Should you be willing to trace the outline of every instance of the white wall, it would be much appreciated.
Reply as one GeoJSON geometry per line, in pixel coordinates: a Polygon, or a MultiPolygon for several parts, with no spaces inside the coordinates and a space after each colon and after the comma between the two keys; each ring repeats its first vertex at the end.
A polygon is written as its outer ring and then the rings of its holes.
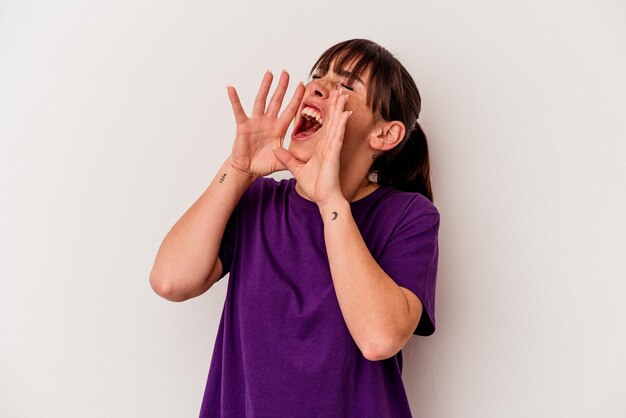
{"type": "Polygon", "coordinates": [[[257,2],[214,5],[207,1],[4,1],[0,2],[0,262],[2,267],[0,301],[0,417],[192,417],[198,414],[226,289],[224,280],[204,295],[183,303],[171,303],[154,294],[147,279],[159,244],[171,226],[205,189],[231,148],[235,127],[225,85],[235,84],[249,110],[264,71],[286,69],[293,75],[287,98],[323,49],[353,36],[374,39],[395,54],[414,76],[423,98],[422,125],[429,136],[435,202],[442,214],[436,333],[428,338],[414,336],[405,349],[405,382],[416,418],[626,417],[626,325],[625,197],[626,7],[624,1],[395,1],[392,6],[354,1],[257,2]]]}

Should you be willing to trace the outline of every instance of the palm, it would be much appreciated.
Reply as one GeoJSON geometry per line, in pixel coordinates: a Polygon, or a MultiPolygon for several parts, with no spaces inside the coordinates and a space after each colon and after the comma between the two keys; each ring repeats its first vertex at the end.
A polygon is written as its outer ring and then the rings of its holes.
{"type": "MultiPolygon", "coordinates": [[[[324,200],[331,196],[339,174],[339,167],[336,161],[339,155],[333,155],[327,151],[328,141],[319,141],[316,147],[316,151],[306,163],[299,166],[298,177],[304,179],[311,179],[306,182],[301,182],[300,188],[316,202],[324,200]]],[[[324,126],[322,134],[325,137],[328,133],[328,128],[324,126]]]]}
{"type": "Polygon", "coordinates": [[[321,138],[317,143],[315,153],[305,164],[298,160],[288,151],[283,148],[277,148],[272,151],[295,177],[302,192],[312,200],[318,203],[338,198],[344,198],[341,188],[339,176],[340,168],[340,156],[347,119],[351,115],[352,111],[344,111],[347,95],[341,95],[341,91],[333,91],[330,96],[330,111],[324,120],[329,121],[324,124],[320,133],[321,138]]]}
{"type": "Polygon", "coordinates": [[[248,167],[248,170],[258,176],[263,176],[278,170],[282,165],[275,156],[272,150],[277,147],[282,145],[284,139],[285,133],[282,129],[276,129],[282,127],[279,120],[269,120],[266,118],[252,118],[237,127],[237,137],[242,139],[233,144],[232,152],[231,156],[233,161],[237,163],[239,167],[248,167]]]}
{"type": "Polygon", "coordinates": [[[248,117],[242,107],[234,87],[229,87],[228,92],[237,124],[237,131],[230,158],[233,167],[244,173],[257,177],[264,176],[273,172],[286,169],[284,165],[277,159],[273,151],[276,147],[281,147],[287,130],[297,111],[304,92],[304,87],[298,84],[292,99],[279,118],[278,114],[288,83],[289,76],[285,71],[282,75],[277,88],[266,110],[265,108],[267,96],[272,80],[272,74],[267,72],[264,77],[260,88],[255,99],[252,116],[248,117]]]}

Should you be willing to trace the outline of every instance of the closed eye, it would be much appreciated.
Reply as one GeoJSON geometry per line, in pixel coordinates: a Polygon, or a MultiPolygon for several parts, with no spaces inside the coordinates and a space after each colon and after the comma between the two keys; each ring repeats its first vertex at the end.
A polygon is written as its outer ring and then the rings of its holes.
{"type": "MultiPolygon", "coordinates": [[[[347,86],[349,85],[342,84],[342,86],[351,91],[355,90],[352,88],[354,87],[347,86]]],[[[322,78],[319,76],[315,76],[315,75],[310,78],[315,79],[322,78]]]]}

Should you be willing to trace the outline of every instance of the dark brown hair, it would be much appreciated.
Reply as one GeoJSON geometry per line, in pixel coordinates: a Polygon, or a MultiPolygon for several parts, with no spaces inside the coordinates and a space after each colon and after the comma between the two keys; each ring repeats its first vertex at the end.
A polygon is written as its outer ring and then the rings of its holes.
{"type": "Polygon", "coordinates": [[[405,125],[405,136],[397,146],[383,153],[376,158],[369,170],[369,174],[374,174],[376,183],[389,186],[402,191],[417,192],[425,196],[432,202],[433,198],[430,181],[430,172],[427,139],[417,120],[421,109],[421,97],[414,81],[405,68],[388,50],[374,42],[366,39],[351,39],[337,44],[329,48],[320,56],[311,69],[310,76],[318,69],[325,76],[331,62],[335,61],[333,71],[337,72],[341,69],[345,69],[346,64],[356,60],[348,84],[352,83],[369,67],[371,76],[367,82],[368,88],[366,102],[374,114],[378,113],[385,121],[399,120],[405,125]]]}

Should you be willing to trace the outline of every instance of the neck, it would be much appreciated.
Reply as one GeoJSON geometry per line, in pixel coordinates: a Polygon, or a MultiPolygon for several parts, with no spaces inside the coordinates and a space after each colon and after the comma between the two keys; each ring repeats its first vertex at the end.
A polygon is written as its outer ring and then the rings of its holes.
{"type": "Polygon", "coordinates": [[[370,181],[368,172],[372,165],[371,152],[370,148],[358,148],[356,149],[350,149],[345,152],[342,151],[341,158],[341,167],[339,175],[342,192],[348,202],[359,200],[373,192],[379,185],[370,181]]]}
{"type": "Polygon", "coordinates": [[[348,202],[352,202],[360,199],[366,196],[372,192],[377,188],[377,184],[373,183],[366,177],[361,180],[357,182],[353,182],[350,185],[347,181],[342,182],[342,191],[348,202]]]}

